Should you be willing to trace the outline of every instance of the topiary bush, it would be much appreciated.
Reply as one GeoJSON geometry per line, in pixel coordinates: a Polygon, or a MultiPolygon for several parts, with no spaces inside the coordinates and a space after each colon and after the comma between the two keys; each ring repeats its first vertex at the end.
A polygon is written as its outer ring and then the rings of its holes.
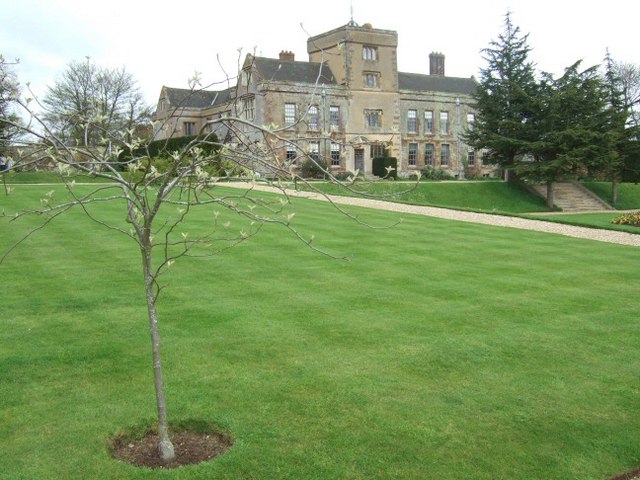
{"type": "Polygon", "coordinates": [[[397,179],[397,158],[393,157],[378,157],[373,159],[372,164],[372,173],[377,176],[383,178],[390,178],[397,179]]]}

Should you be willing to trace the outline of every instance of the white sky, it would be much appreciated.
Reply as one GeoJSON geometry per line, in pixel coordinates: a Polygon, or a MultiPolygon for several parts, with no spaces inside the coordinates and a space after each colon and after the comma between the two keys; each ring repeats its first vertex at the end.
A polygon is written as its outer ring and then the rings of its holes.
{"type": "Polygon", "coordinates": [[[86,0],[0,0],[0,52],[8,60],[21,59],[17,71],[21,83],[30,82],[37,95],[42,96],[71,61],[83,61],[87,55],[98,65],[113,68],[125,67],[137,80],[148,102],[155,105],[162,85],[187,88],[189,78],[198,70],[206,83],[224,80],[224,75],[216,57],[231,77],[237,72],[239,57],[254,51],[259,55],[276,58],[281,50],[293,50],[297,60],[307,60],[306,39],[348,23],[352,4],[354,20],[359,24],[370,23],[376,28],[398,31],[398,66],[401,72],[428,73],[428,54],[434,50],[446,54],[446,75],[462,77],[476,75],[484,63],[479,52],[503,31],[504,13],[511,10],[513,23],[529,36],[529,44],[533,49],[531,57],[539,69],[557,74],[578,59],[583,59],[585,67],[600,63],[608,47],[615,60],[640,64],[638,36],[640,2],[636,0],[610,0],[606,2],[547,0],[487,0],[429,1],[395,0],[388,2],[357,0],[325,0],[313,3],[297,0],[189,1],[112,0],[105,2],[86,0]]]}

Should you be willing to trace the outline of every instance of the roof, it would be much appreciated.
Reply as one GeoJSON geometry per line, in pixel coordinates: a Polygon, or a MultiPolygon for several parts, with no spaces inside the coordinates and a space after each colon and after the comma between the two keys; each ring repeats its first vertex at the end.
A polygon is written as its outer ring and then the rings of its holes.
{"type": "Polygon", "coordinates": [[[233,87],[220,91],[196,90],[184,89],[168,87],[164,87],[170,104],[177,107],[201,109],[226,103],[231,99],[231,95],[235,88],[233,87]]]}
{"type": "Polygon", "coordinates": [[[473,78],[463,78],[434,75],[416,74],[412,73],[398,72],[398,81],[400,90],[408,90],[420,92],[428,91],[433,92],[455,93],[471,95],[477,90],[477,81],[473,78]]]}
{"type": "Polygon", "coordinates": [[[262,57],[253,57],[253,64],[262,78],[268,81],[276,81],[315,84],[337,84],[336,80],[330,68],[327,64],[311,62],[293,61],[286,61],[262,57]]]}

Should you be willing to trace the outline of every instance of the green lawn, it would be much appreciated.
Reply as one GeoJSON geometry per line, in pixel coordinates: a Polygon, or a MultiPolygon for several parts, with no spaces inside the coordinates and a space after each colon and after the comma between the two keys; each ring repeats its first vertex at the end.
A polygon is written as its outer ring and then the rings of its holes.
{"type": "MultiPolygon", "coordinates": [[[[545,234],[406,215],[402,224],[387,230],[370,230],[344,218],[323,202],[295,200],[295,224],[333,255],[349,255],[350,261],[334,260],[312,253],[277,226],[267,226],[259,236],[215,258],[179,261],[171,270],[160,304],[169,409],[172,419],[201,419],[219,424],[233,433],[237,442],[227,454],[213,462],[163,472],[139,469],[109,459],[105,439],[120,429],[154,418],[154,402],[147,323],[137,251],[132,241],[87,221],[79,212],[65,216],[25,242],[0,267],[3,290],[0,330],[0,479],[431,479],[602,479],[640,464],[640,324],[637,320],[640,249],[545,234]]],[[[0,197],[6,213],[38,200],[41,187],[17,186],[13,195],[0,197]]],[[[0,217],[0,252],[16,240],[31,220],[10,225],[0,217]]],[[[398,214],[356,210],[367,222],[385,226],[399,219],[398,214]]],[[[125,216],[115,205],[102,205],[100,214],[117,222],[125,216]]]]}

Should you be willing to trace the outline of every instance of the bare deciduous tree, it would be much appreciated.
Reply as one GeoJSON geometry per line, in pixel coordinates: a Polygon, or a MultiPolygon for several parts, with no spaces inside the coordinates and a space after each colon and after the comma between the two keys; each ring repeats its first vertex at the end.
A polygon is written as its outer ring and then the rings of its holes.
{"type": "Polygon", "coordinates": [[[614,62],[613,67],[615,73],[622,87],[622,91],[624,98],[625,105],[629,108],[630,115],[628,121],[630,126],[636,127],[640,127],[640,66],[638,65],[626,62],[614,62]]]}
{"type": "Polygon", "coordinates": [[[88,57],[85,62],[73,62],[69,64],[63,74],[47,92],[43,100],[45,111],[43,118],[49,130],[56,134],[60,140],[73,141],[80,145],[95,145],[114,137],[119,131],[128,131],[137,125],[146,122],[150,114],[150,108],[146,105],[134,78],[125,68],[117,69],[102,68],[93,63],[88,57]]]}
{"type": "Polygon", "coordinates": [[[20,129],[14,125],[19,123],[19,119],[17,115],[13,110],[15,101],[19,94],[19,88],[16,75],[13,69],[17,62],[7,62],[0,54],[0,154],[4,153],[2,150],[11,143],[12,139],[19,135],[20,129]]]}

